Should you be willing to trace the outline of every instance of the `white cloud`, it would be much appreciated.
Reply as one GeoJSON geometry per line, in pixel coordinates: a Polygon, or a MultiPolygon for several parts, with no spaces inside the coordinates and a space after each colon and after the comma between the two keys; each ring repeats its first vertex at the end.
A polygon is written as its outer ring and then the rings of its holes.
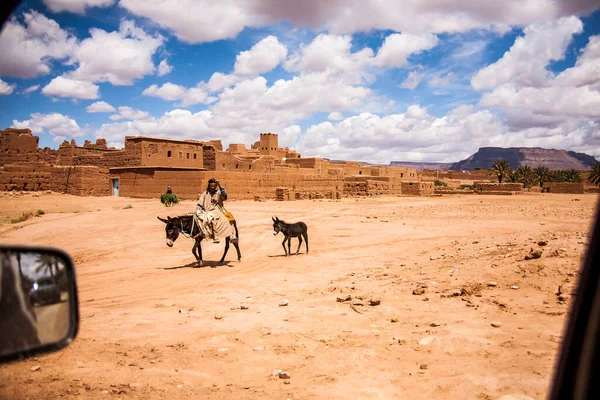
{"type": "Polygon", "coordinates": [[[57,22],[35,11],[23,13],[23,25],[16,19],[7,22],[3,28],[0,37],[0,49],[2,49],[2,57],[0,57],[0,75],[24,78],[30,78],[51,73],[52,60],[63,60],[71,55],[77,44],[75,37],[61,28],[57,22]]]}
{"type": "Polygon", "coordinates": [[[80,137],[84,135],[84,133],[75,120],[59,113],[42,114],[40,113],[31,113],[31,119],[22,121],[13,120],[13,127],[18,128],[27,128],[31,129],[33,133],[40,134],[47,132],[54,136],[61,137],[63,141],[65,137],[80,137]]]}
{"type": "Polygon", "coordinates": [[[490,89],[509,82],[529,86],[543,86],[551,74],[545,67],[549,62],[562,59],[568,46],[571,42],[574,34],[582,33],[583,23],[576,17],[567,17],[559,20],[539,23],[528,26],[524,29],[524,36],[516,39],[512,47],[505,53],[501,59],[479,71],[471,80],[472,87],[476,90],[490,89]]]}
{"type": "Polygon", "coordinates": [[[85,14],[86,8],[97,7],[105,7],[110,6],[115,3],[115,0],[43,0],[46,5],[51,11],[55,12],[68,11],[74,13],[81,14],[85,14]]]}
{"type": "Polygon", "coordinates": [[[450,85],[452,80],[454,76],[454,73],[450,72],[443,76],[439,75],[437,75],[431,78],[428,82],[430,86],[435,87],[446,87],[450,85]]]}
{"type": "Polygon", "coordinates": [[[200,103],[209,104],[216,99],[212,97],[209,97],[207,91],[201,87],[188,88],[168,82],[160,86],[154,84],[143,91],[143,95],[154,97],[158,97],[164,100],[170,101],[181,100],[181,106],[185,107],[200,103]]]}
{"type": "Polygon", "coordinates": [[[32,86],[31,86],[22,91],[21,94],[22,94],[26,95],[36,91],[40,88],[40,85],[34,85],[32,86]]]}
{"type": "Polygon", "coordinates": [[[406,79],[399,85],[400,88],[404,88],[408,89],[413,90],[418,86],[424,76],[424,74],[418,71],[410,71],[406,79]]]}
{"type": "Polygon", "coordinates": [[[89,113],[102,113],[113,112],[117,110],[113,107],[113,106],[108,103],[104,101],[99,101],[89,105],[85,110],[89,113]]]}
{"type": "Polygon", "coordinates": [[[333,112],[328,115],[328,120],[332,121],[336,121],[344,119],[342,113],[338,112],[333,112]]]}
{"type": "Polygon", "coordinates": [[[163,76],[169,74],[173,69],[173,67],[172,66],[168,64],[167,60],[165,59],[160,62],[158,68],[158,76],[163,76]]]}
{"type": "Polygon", "coordinates": [[[232,86],[240,80],[238,76],[231,74],[224,74],[219,72],[215,72],[211,77],[206,85],[207,89],[212,93],[214,92],[218,92],[224,89],[232,86]]]}
{"type": "Polygon", "coordinates": [[[537,114],[569,117],[588,118],[600,118],[600,92],[591,90],[589,86],[573,87],[562,87],[558,86],[538,88],[532,87],[518,88],[514,85],[507,84],[496,88],[493,92],[485,94],[482,98],[480,104],[487,107],[499,107],[509,109],[525,109],[537,114]]]}
{"type": "Polygon", "coordinates": [[[275,36],[269,36],[256,43],[250,50],[244,51],[237,55],[233,74],[245,76],[253,76],[268,72],[275,68],[281,62],[287,57],[287,47],[279,42],[275,36]]]}
{"type": "Polygon", "coordinates": [[[99,86],[88,81],[76,80],[60,76],[55,78],[47,85],[42,89],[42,93],[48,96],[52,96],[79,99],[95,99],[99,97],[99,86]]]}
{"type": "Polygon", "coordinates": [[[404,33],[388,35],[379,50],[374,60],[375,65],[383,67],[406,67],[408,64],[408,57],[414,54],[418,54],[424,51],[434,48],[439,42],[438,37],[432,34],[418,35],[404,33]]]}
{"type": "Polygon", "coordinates": [[[134,109],[128,106],[118,106],[119,113],[111,115],[109,118],[114,121],[123,119],[132,120],[140,120],[145,119],[149,117],[149,113],[147,112],[134,109]]]}
{"type": "Polygon", "coordinates": [[[16,87],[16,84],[9,84],[1,79],[0,80],[0,95],[9,95],[13,92],[16,87]]]}
{"type": "Polygon", "coordinates": [[[158,1],[136,0],[121,0],[119,4],[135,15],[146,17],[171,30],[178,37],[186,42],[195,43],[235,38],[245,27],[258,27],[281,21],[297,26],[309,27],[316,31],[328,31],[333,34],[346,34],[376,30],[390,30],[415,34],[467,32],[476,29],[493,29],[500,32],[506,31],[508,25],[525,25],[542,20],[547,20],[590,11],[598,6],[591,0],[583,1],[527,0],[508,0],[501,2],[462,0],[451,2],[441,2],[437,0],[412,0],[400,2],[392,0],[333,0],[329,1],[309,0],[296,2],[275,0],[222,0],[217,2],[209,0],[164,0],[158,1]],[[213,22],[218,20],[218,27],[213,22]]]}
{"type": "Polygon", "coordinates": [[[78,67],[69,74],[73,79],[87,80],[95,82],[109,82],[115,85],[132,85],[135,80],[154,73],[155,67],[151,58],[158,48],[163,44],[164,38],[159,35],[152,36],[146,33],[143,29],[136,27],[134,22],[130,20],[123,20],[120,25],[119,31],[107,32],[101,29],[94,28],[90,30],[91,37],[83,40],[74,52],[69,62],[78,67]]]}

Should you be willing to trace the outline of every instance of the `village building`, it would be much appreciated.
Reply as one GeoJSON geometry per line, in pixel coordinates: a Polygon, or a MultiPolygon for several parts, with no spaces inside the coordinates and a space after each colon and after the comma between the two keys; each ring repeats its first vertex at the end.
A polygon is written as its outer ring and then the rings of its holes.
{"type": "Polygon", "coordinates": [[[434,193],[432,179],[423,180],[414,168],[369,165],[350,161],[332,161],[322,158],[304,158],[292,149],[279,147],[277,133],[261,133],[258,141],[247,148],[245,144],[230,144],[225,151],[220,140],[178,140],[137,136],[125,137],[123,149],[108,148],[106,140],[100,138],[94,143],[87,140],[80,147],[74,140],[63,142],[58,149],[38,148],[39,138],[28,129],[9,128],[0,132],[0,189],[33,191],[44,190],[86,196],[120,196],[146,198],[158,197],[169,185],[180,199],[196,199],[210,177],[216,177],[227,189],[231,199],[276,199],[276,188],[287,188],[290,199],[351,197],[375,195],[425,195],[434,193]]]}

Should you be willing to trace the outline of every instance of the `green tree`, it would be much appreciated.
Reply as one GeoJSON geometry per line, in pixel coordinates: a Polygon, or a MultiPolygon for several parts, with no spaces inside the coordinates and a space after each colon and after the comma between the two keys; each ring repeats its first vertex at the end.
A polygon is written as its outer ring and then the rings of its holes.
{"type": "Polygon", "coordinates": [[[552,171],[550,175],[550,182],[566,182],[566,171],[562,170],[554,170],[556,171],[552,171]]]}
{"type": "Polygon", "coordinates": [[[582,182],[583,180],[579,171],[578,171],[574,169],[570,169],[570,170],[565,171],[565,177],[567,182],[582,182]]]}
{"type": "Polygon", "coordinates": [[[588,181],[593,184],[599,187],[600,183],[600,162],[596,162],[594,166],[592,168],[588,175],[588,181]]]}
{"type": "Polygon", "coordinates": [[[533,186],[536,182],[536,176],[530,166],[520,166],[516,171],[517,178],[517,182],[522,183],[525,187],[529,188],[533,186]]]}
{"type": "Polygon", "coordinates": [[[544,166],[538,166],[533,169],[533,173],[534,173],[541,188],[542,186],[543,188],[543,184],[550,181],[550,171],[548,167],[544,166]]]}
{"type": "Polygon", "coordinates": [[[503,179],[508,175],[509,175],[512,170],[508,161],[503,159],[495,160],[489,170],[490,174],[498,177],[499,183],[502,183],[503,179]]]}

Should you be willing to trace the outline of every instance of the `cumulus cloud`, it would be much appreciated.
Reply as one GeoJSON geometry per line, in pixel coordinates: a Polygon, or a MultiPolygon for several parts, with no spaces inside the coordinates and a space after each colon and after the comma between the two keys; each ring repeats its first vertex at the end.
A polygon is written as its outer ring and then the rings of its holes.
{"type": "Polygon", "coordinates": [[[583,25],[578,18],[572,16],[553,21],[538,23],[528,26],[524,30],[524,36],[517,38],[514,43],[501,59],[477,72],[470,82],[474,90],[490,89],[509,82],[530,86],[543,87],[551,73],[545,68],[549,62],[562,59],[568,46],[571,42],[574,34],[582,33],[583,25]]]}
{"type": "Polygon", "coordinates": [[[42,93],[48,96],[62,97],[76,99],[95,99],[99,97],[99,86],[87,81],[70,79],[60,76],[55,78],[47,85],[42,89],[42,93]]]}
{"type": "Polygon", "coordinates": [[[293,72],[303,72],[307,73],[316,72],[327,72],[348,77],[355,76],[361,80],[364,76],[365,70],[372,61],[373,55],[373,51],[369,48],[363,48],[362,50],[352,53],[352,37],[348,35],[339,35],[319,34],[309,45],[301,45],[299,50],[292,55],[285,63],[286,70],[293,72]]]}
{"type": "Polygon", "coordinates": [[[599,119],[600,95],[600,36],[590,36],[587,44],[578,57],[574,66],[567,69],[556,75],[545,68],[550,61],[562,59],[572,36],[582,30],[581,23],[576,17],[561,20],[550,24],[536,25],[525,28],[526,36],[517,39],[509,51],[497,62],[479,72],[472,81],[472,86],[488,88],[492,86],[482,84],[484,76],[496,83],[492,90],[484,94],[479,102],[481,106],[498,108],[505,112],[507,125],[515,129],[524,128],[558,129],[566,124],[582,124],[599,119]],[[525,54],[529,54],[532,59],[527,64],[525,54]]]}
{"type": "Polygon", "coordinates": [[[466,158],[484,146],[498,146],[502,147],[517,146],[563,148],[595,154],[600,153],[600,138],[594,130],[598,128],[598,123],[593,121],[582,123],[563,123],[551,128],[529,128],[513,130],[488,110],[479,110],[470,105],[460,106],[441,118],[430,115],[424,107],[416,104],[408,107],[405,113],[382,116],[370,113],[364,113],[346,118],[338,123],[328,121],[310,126],[299,137],[297,148],[304,156],[313,156],[352,160],[359,160],[386,164],[393,160],[418,161],[451,162],[466,158]]]}
{"type": "Polygon", "coordinates": [[[168,64],[167,60],[163,60],[159,63],[157,75],[159,76],[163,76],[169,74],[173,69],[173,67],[172,66],[168,64]]]}
{"type": "Polygon", "coordinates": [[[417,87],[423,78],[424,74],[418,71],[410,71],[406,79],[399,85],[400,88],[404,88],[408,89],[413,90],[417,87]]]}
{"type": "Polygon", "coordinates": [[[211,93],[220,91],[224,89],[232,86],[240,80],[238,76],[231,74],[224,74],[219,72],[215,72],[211,77],[206,85],[206,87],[211,93]]]}
{"type": "Polygon", "coordinates": [[[149,117],[149,113],[147,112],[138,110],[128,106],[122,106],[118,107],[119,114],[112,114],[109,118],[114,121],[123,119],[132,120],[140,120],[145,119],[149,117]]]}
{"type": "Polygon", "coordinates": [[[408,57],[434,48],[439,42],[438,37],[432,34],[417,35],[404,33],[392,34],[386,37],[374,60],[375,65],[383,67],[406,67],[408,64],[408,57]]]}
{"type": "Polygon", "coordinates": [[[31,129],[33,133],[40,134],[47,132],[54,136],[62,138],[62,140],[67,137],[80,137],[85,134],[76,121],[65,115],[58,113],[43,114],[41,113],[32,113],[30,119],[22,121],[13,120],[12,128],[27,128],[31,129]]]}
{"type": "Polygon", "coordinates": [[[328,120],[332,121],[336,121],[344,119],[342,113],[338,112],[333,112],[328,115],[328,120]]]}
{"type": "Polygon", "coordinates": [[[69,63],[78,67],[69,74],[72,79],[87,80],[95,82],[109,82],[115,85],[132,85],[135,80],[154,73],[155,67],[152,60],[152,56],[163,43],[164,38],[158,34],[151,36],[142,29],[136,26],[132,20],[123,20],[120,25],[119,31],[109,32],[96,28],[90,30],[91,37],[83,40],[73,53],[69,63]]]}
{"type": "Polygon", "coordinates": [[[108,103],[104,101],[99,101],[89,105],[85,110],[89,113],[102,113],[115,112],[116,110],[113,106],[108,103]]]}
{"type": "Polygon", "coordinates": [[[0,80],[0,95],[8,95],[12,93],[16,87],[16,84],[9,84],[1,79],[0,80]]]}
{"type": "Polygon", "coordinates": [[[23,25],[18,19],[14,18],[6,23],[0,35],[0,47],[2,51],[2,57],[0,57],[0,75],[23,78],[28,78],[50,74],[53,60],[63,60],[69,57],[77,45],[77,40],[73,35],[62,29],[57,22],[35,11],[23,13],[23,25]]]}
{"type": "Polygon", "coordinates": [[[209,97],[207,91],[201,87],[186,88],[183,86],[168,82],[160,86],[154,84],[144,90],[142,94],[146,96],[157,97],[169,101],[181,100],[181,106],[185,107],[200,103],[208,104],[216,99],[213,97],[209,97]]]}
{"type": "Polygon", "coordinates": [[[116,0],[42,0],[51,11],[56,12],[68,11],[74,13],[81,14],[85,14],[86,8],[99,7],[105,7],[110,6],[115,3],[116,0]]]}
{"type": "Polygon", "coordinates": [[[275,68],[281,62],[287,57],[287,47],[279,42],[275,36],[269,36],[256,43],[250,50],[244,51],[237,55],[234,67],[234,74],[245,76],[253,76],[268,72],[275,68]]]}
{"type": "Polygon", "coordinates": [[[476,29],[493,29],[502,33],[511,25],[525,25],[542,20],[556,19],[565,16],[588,12],[597,7],[592,0],[572,1],[540,0],[509,0],[501,2],[462,0],[451,2],[441,2],[437,0],[415,0],[400,2],[393,0],[333,0],[329,1],[309,0],[298,2],[283,2],[276,0],[247,0],[242,2],[234,0],[222,0],[217,2],[209,0],[166,0],[158,1],[136,0],[121,0],[119,5],[135,15],[148,18],[170,30],[180,39],[190,43],[196,43],[235,38],[245,27],[258,27],[277,22],[287,22],[297,26],[307,26],[317,31],[328,31],[334,34],[347,34],[376,30],[390,30],[415,34],[467,32],[476,29]],[[214,21],[219,21],[218,30],[214,26],[214,21]]]}

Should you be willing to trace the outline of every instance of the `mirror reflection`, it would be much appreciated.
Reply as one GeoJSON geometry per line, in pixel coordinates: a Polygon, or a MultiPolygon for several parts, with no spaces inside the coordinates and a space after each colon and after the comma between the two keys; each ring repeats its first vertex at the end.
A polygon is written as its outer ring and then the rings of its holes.
{"type": "Polygon", "coordinates": [[[0,291],[0,355],[29,350],[43,345],[60,342],[68,335],[70,318],[69,295],[69,280],[65,261],[56,254],[48,252],[34,252],[0,251],[0,257],[2,265],[0,291]]]}

